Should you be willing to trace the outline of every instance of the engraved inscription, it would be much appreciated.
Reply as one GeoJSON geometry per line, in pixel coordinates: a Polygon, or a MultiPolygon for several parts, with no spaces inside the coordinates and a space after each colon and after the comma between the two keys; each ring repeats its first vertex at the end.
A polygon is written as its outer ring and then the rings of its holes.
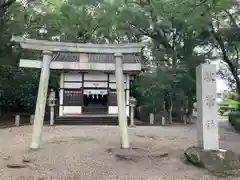
{"type": "Polygon", "coordinates": [[[204,80],[207,82],[212,82],[216,81],[215,77],[216,79],[216,73],[210,72],[206,72],[204,76],[204,80]]]}
{"type": "Polygon", "coordinates": [[[206,103],[206,105],[210,108],[214,106],[215,104],[216,98],[212,95],[207,95],[205,99],[206,103]]]}
{"type": "Polygon", "coordinates": [[[213,120],[208,120],[206,124],[206,128],[209,129],[213,129],[217,128],[217,125],[215,121],[213,120]]]}

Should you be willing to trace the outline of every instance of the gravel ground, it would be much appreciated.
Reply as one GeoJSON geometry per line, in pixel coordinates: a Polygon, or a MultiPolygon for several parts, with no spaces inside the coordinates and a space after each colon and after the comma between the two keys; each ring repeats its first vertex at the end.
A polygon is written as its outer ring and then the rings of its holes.
{"type": "MultiPolygon", "coordinates": [[[[145,157],[136,161],[120,160],[115,157],[114,152],[109,152],[109,148],[119,148],[118,126],[63,126],[49,127],[45,126],[43,130],[43,141],[41,149],[35,151],[31,151],[27,148],[30,143],[31,133],[31,126],[26,126],[0,130],[0,158],[0,180],[101,180],[215,180],[240,179],[231,177],[229,178],[220,178],[212,175],[207,171],[193,167],[194,166],[184,164],[180,158],[186,148],[196,143],[196,125],[174,125],[163,127],[138,127],[134,129],[129,129],[129,135],[132,147],[139,148],[160,154],[167,152],[169,157],[145,157]],[[6,165],[10,163],[19,162],[24,158],[30,160],[26,168],[16,169],[7,168],[6,165]]],[[[227,127],[222,127],[220,130],[220,144],[221,148],[231,149],[235,151],[240,151],[240,136],[227,127]]]]}

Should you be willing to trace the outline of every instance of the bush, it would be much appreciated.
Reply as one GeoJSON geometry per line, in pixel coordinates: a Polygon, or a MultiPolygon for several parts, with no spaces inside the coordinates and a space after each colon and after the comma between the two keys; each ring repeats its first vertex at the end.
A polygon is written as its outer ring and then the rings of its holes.
{"type": "Polygon", "coordinates": [[[224,115],[226,112],[230,111],[230,108],[228,104],[220,104],[218,109],[218,113],[219,111],[220,115],[224,115]]]}
{"type": "Polygon", "coordinates": [[[237,111],[229,113],[229,122],[234,128],[236,130],[240,132],[240,111],[237,111]]]}

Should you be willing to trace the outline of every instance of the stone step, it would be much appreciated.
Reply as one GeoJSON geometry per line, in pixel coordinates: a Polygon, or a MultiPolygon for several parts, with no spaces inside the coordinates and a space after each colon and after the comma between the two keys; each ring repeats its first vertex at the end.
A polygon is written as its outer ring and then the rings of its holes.
{"type": "MultiPolygon", "coordinates": [[[[69,116],[59,117],[56,118],[55,123],[57,125],[118,125],[118,118],[117,116],[105,115],[99,114],[101,115],[96,115],[94,114],[88,115],[84,114],[86,115],[73,116],[69,116]]],[[[128,117],[128,124],[130,124],[130,121],[128,117]]]]}
{"type": "Polygon", "coordinates": [[[107,116],[108,111],[108,107],[104,106],[99,106],[95,105],[97,106],[91,105],[93,106],[86,106],[82,107],[82,112],[86,114],[106,114],[107,116]]]}

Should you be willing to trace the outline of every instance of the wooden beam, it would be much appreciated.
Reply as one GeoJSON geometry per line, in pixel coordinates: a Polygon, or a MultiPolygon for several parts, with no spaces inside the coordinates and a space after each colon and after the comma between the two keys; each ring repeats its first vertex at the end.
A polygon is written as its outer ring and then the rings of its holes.
{"type": "MultiPolygon", "coordinates": [[[[88,63],[70,62],[52,61],[50,65],[50,69],[59,70],[79,70],[83,71],[84,70],[89,71],[87,70],[104,71],[115,71],[115,64],[107,63],[88,63]]],[[[22,59],[20,59],[19,67],[34,68],[38,68],[40,69],[42,65],[42,61],[40,60],[22,59]]],[[[123,65],[123,70],[126,71],[136,71],[140,72],[142,68],[142,67],[141,63],[126,63],[124,64],[123,65]]]]}
{"type": "Polygon", "coordinates": [[[37,69],[41,68],[42,62],[41,60],[36,60],[24,59],[20,59],[19,67],[35,68],[39,68],[37,69]]]}
{"type": "Polygon", "coordinates": [[[93,53],[139,53],[143,50],[141,49],[147,44],[143,43],[139,43],[119,44],[87,44],[73,43],[65,42],[49,41],[43,40],[29,39],[17,36],[12,36],[11,40],[20,43],[21,47],[25,49],[29,49],[40,50],[45,51],[43,50],[62,52],[72,52],[93,53]]]}

